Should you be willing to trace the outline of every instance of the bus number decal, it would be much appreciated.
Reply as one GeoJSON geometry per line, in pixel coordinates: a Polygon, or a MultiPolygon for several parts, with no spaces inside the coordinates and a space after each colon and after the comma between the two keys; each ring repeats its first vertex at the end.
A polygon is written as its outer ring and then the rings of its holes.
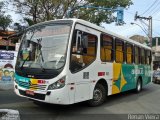
{"type": "Polygon", "coordinates": [[[143,68],[138,68],[140,69],[132,69],[131,74],[144,74],[143,70],[144,72],[143,68]]]}

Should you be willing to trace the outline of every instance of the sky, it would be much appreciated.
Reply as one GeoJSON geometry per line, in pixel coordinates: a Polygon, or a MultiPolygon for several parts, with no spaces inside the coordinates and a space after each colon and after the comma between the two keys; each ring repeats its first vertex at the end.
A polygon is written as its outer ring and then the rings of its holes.
{"type": "Polygon", "coordinates": [[[126,37],[130,37],[136,34],[142,35],[144,36],[148,36],[145,34],[149,32],[147,31],[142,30],[142,27],[144,30],[144,28],[148,30],[147,24],[148,26],[148,21],[143,20],[146,24],[146,25],[142,22],[139,20],[134,21],[134,17],[137,10],[138,11],[138,15],[145,17],[147,17],[152,16],[153,32],[153,37],[155,37],[160,36],[160,0],[132,0],[133,4],[129,8],[124,10],[124,22],[127,23],[122,26],[116,26],[115,23],[109,24],[103,24],[104,27],[109,30],[118,34],[122,35],[126,37]],[[133,25],[129,24],[132,23],[130,22],[137,23],[133,25]],[[137,24],[138,24],[139,25],[135,25],[137,24]]]}
{"type": "MultiPolygon", "coordinates": [[[[124,20],[125,24],[121,26],[116,26],[115,23],[109,24],[103,23],[102,25],[104,28],[113,32],[129,38],[130,37],[134,35],[139,35],[148,36],[145,34],[149,32],[147,31],[144,30],[149,28],[147,27],[148,21],[142,21],[138,20],[134,21],[134,17],[137,10],[138,11],[138,15],[145,17],[147,17],[152,16],[153,20],[152,25],[153,23],[153,37],[155,37],[160,36],[160,4],[160,0],[132,0],[133,4],[128,8],[124,10],[124,20]],[[132,22],[133,22],[139,25],[133,25],[129,24],[132,22]],[[145,26],[144,22],[147,24],[145,26]],[[143,31],[142,29],[143,27],[143,31]]],[[[18,21],[23,18],[19,15],[14,13],[14,12],[10,10],[6,13],[11,15],[14,22],[18,22],[18,21]]],[[[10,9],[14,9],[11,6],[7,8],[10,9]]],[[[0,0],[1,1],[3,1],[4,0],[0,0]]]]}

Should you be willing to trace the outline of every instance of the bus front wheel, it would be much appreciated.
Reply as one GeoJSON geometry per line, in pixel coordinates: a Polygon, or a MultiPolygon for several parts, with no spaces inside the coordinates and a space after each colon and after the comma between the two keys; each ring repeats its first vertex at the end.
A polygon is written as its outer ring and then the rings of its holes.
{"type": "Polygon", "coordinates": [[[106,99],[106,92],[107,94],[105,87],[101,84],[97,84],[94,89],[93,94],[93,98],[92,99],[88,101],[89,106],[96,106],[100,105],[104,103],[106,99]]]}

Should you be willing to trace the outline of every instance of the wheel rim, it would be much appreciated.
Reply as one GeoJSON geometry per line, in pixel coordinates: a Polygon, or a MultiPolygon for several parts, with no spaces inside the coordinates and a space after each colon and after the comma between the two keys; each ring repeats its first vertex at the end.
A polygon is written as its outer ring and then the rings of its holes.
{"type": "Polygon", "coordinates": [[[141,89],[141,83],[142,82],[138,81],[137,90],[140,91],[141,89]]]}
{"type": "Polygon", "coordinates": [[[102,91],[99,89],[95,89],[93,93],[93,99],[95,102],[99,102],[102,98],[102,91]]]}

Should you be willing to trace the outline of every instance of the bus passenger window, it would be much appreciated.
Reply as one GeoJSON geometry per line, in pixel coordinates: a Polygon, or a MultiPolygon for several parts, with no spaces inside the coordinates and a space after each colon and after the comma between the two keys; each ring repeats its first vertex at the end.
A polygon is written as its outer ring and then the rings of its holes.
{"type": "Polygon", "coordinates": [[[77,30],[75,30],[79,32],[75,32],[76,34],[72,41],[71,56],[70,68],[71,72],[76,72],[82,69],[90,64],[96,59],[97,43],[97,36],[95,35],[84,32],[77,30]]]}
{"type": "Polygon", "coordinates": [[[147,65],[151,64],[151,53],[148,49],[146,52],[146,64],[149,64],[147,65]]]}
{"type": "Polygon", "coordinates": [[[149,51],[149,64],[151,64],[152,60],[152,53],[153,52],[149,51]]]}
{"type": "Polygon", "coordinates": [[[124,61],[124,42],[122,40],[116,39],[116,44],[115,42],[116,46],[116,62],[121,63],[125,62],[124,61]]]}
{"type": "Polygon", "coordinates": [[[100,53],[101,57],[101,60],[104,62],[108,61],[112,61],[113,59],[113,37],[112,37],[108,35],[102,35],[101,38],[101,52],[100,50],[101,54],[100,53]]]}
{"type": "Polygon", "coordinates": [[[145,53],[144,49],[141,49],[141,63],[144,64],[145,64],[145,53]]]}
{"type": "Polygon", "coordinates": [[[126,57],[126,61],[129,65],[130,64],[133,62],[133,46],[131,44],[127,43],[126,50],[127,50],[126,55],[127,59],[126,57]]]}
{"type": "Polygon", "coordinates": [[[140,64],[140,49],[139,48],[135,46],[135,64],[140,64]]]}

